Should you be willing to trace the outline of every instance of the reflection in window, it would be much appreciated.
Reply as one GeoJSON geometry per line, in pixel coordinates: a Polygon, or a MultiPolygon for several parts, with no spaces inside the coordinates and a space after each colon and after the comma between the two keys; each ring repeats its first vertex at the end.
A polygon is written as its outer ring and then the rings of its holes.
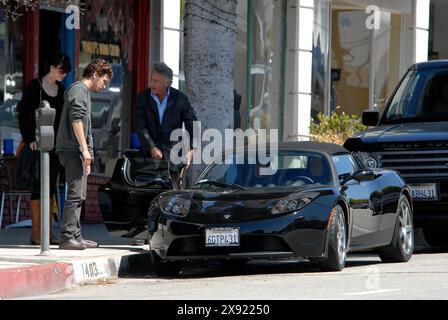
{"type": "Polygon", "coordinates": [[[252,79],[250,117],[251,125],[253,128],[278,129],[280,126],[280,115],[282,72],[281,68],[282,60],[282,48],[284,35],[282,31],[283,25],[283,20],[284,2],[277,0],[258,0],[253,2],[253,18],[252,55],[252,64],[250,70],[252,79]]]}
{"type": "Polygon", "coordinates": [[[22,25],[23,27],[23,18],[19,18],[14,21],[8,20],[2,8],[0,8],[0,55],[3,59],[0,59],[0,101],[6,101],[10,99],[20,99],[21,97],[23,85],[23,52],[24,46],[22,25]]]}
{"type": "Polygon", "coordinates": [[[339,77],[332,82],[331,93],[331,106],[333,110],[340,105],[342,111],[348,114],[358,114],[369,105],[369,101],[370,61],[369,57],[370,39],[370,31],[365,26],[365,21],[366,15],[364,10],[333,10],[332,54],[332,68],[339,71],[339,77]]]}
{"type": "Polygon", "coordinates": [[[81,77],[85,67],[93,58],[102,58],[110,62],[113,68],[114,76],[111,81],[108,89],[98,94],[92,94],[92,121],[95,158],[93,173],[102,175],[111,176],[116,161],[120,156],[120,151],[127,143],[120,139],[127,129],[126,124],[130,117],[130,108],[122,109],[123,92],[129,92],[131,82],[124,79],[132,79],[132,66],[134,38],[134,6],[131,1],[106,1],[86,0],[86,14],[81,17],[81,38],[79,58],[79,67],[78,76],[81,77]]]}
{"type": "Polygon", "coordinates": [[[330,32],[330,1],[315,1],[314,19],[313,48],[312,99],[312,106],[311,115],[313,119],[317,119],[317,113],[327,113],[328,96],[327,91],[328,84],[329,64],[330,32]]]}

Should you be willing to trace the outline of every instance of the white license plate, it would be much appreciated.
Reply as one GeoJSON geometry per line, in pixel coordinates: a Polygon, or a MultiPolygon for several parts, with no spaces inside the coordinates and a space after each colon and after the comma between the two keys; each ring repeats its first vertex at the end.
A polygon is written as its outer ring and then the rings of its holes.
{"type": "Polygon", "coordinates": [[[240,232],[239,228],[207,228],[205,233],[206,235],[205,239],[206,247],[219,247],[240,246],[240,232]]]}
{"type": "Polygon", "coordinates": [[[438,195],[437,184],[433,183],[428,183],[430,184],[418,184],[410,185],[413,199],[416,200],[427,200],[434,201],[438,200],[438,195]]]}

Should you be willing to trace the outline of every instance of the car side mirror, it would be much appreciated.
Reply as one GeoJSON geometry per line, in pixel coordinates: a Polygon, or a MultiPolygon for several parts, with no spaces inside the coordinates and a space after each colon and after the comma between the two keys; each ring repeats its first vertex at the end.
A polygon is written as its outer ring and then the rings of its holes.
{"type": "Polygon", "coordinates": [[[342,186],[343,185],[349,181],[351,180],[355,180],[359,182],[370,181],[371,181],[375,180],[375,176],[376,178],[374,171],[370,170],[361,170],[349,175],[348,175],[340,182],[342,186]]]}
{"type": "Polygon", "coordinates": [[[371,181],[375,180],[375,175],[374,171],[370,170],[362,170],[356,172],[352,175],[352,179],[353,179],[360,182],[367,181],[371,181]]]}
{"type": "Polygon", "coordinates": [[[362,119],[362,123],[366,126],[377,126],[380,119],[380,112],[376,110],[367,110],[363,112],[362,119]]]}

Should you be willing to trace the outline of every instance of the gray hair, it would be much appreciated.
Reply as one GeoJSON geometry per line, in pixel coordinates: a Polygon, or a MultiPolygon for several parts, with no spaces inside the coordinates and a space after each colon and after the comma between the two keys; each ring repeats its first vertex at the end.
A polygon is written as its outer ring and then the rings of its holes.
{"type": "Polygon", "coordinates": [[[169,81],[169,85],[171,85],[173,81],[173,73],[172,69],[167,66],[164,62],[155,62],[152,67],[152,71],[154,71],[160,74],[165,76],[168,80],[169,81]]]}

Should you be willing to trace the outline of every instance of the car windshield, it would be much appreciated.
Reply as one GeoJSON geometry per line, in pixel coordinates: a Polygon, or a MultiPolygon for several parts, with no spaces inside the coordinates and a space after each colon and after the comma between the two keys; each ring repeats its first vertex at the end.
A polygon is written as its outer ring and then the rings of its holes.
{"type": "Polygon", "coordinates": [[[400,85],[385,113],[382,123],[401,123],[405,122],[436,121],[448,121],[448,69],[429,69],[413,70],[408,73],[400,85]]]}
{"type": "Polygon", "coordinates": [[[257,159],[256,160],[246,153],[244,164],[237,164],[242,162],[238,155],[233,155],[232,164],[216,163],[209,166],[201,175],[194,187],[195,188],[220,188],[241,189],[281,187],[279,188],[297,187],[308,185],[331,185],[333,182],[330,166],[326,157],[318,153],[301,151],[279,151],[277,156],[272,155],[270,164],[265,165],[261,164],[262,162],[257,159]],[[278,170],[273,170],[270,174],[266,175],[262,174],[276,166],[277,165],[278,170]]]}

